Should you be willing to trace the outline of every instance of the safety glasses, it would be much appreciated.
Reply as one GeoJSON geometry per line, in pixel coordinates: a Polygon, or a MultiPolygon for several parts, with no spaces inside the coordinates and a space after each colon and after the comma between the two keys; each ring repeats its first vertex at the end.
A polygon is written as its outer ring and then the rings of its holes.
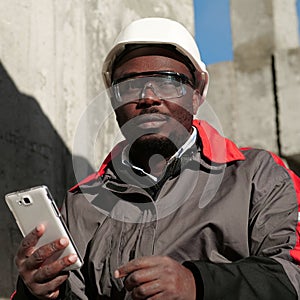
{"type": "Polygon", "coordinates": [[[137,101],[146,97],[147,90],[151,90],[154,95],[160,99],[170,99],[179,98],[183,96],[187,93],[187,89],[186,85],[188,85],[194,89],[194,84],[186,75],[179,73],[168,71],[156,71],[154,72],[147,72],[135,73],[127,75],[112,82],[112,88],[114,97],[116,102],[120,104],[137,101]]]}

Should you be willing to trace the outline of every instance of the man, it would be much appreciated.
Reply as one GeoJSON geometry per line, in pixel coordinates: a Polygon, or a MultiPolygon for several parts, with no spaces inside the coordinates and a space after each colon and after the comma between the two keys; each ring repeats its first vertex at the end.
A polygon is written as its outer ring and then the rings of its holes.
{"type": "Polygon", "coordinates": [[[72,255],[50,264],[43,264],[44,260],[66,246],[68,241],[64,238],[37,249],[33,248],[45,229],[45,225],[40,225],[22,241],[16,257],[16,262],[20,275],[14,299],[240,299],[300,299],[299,241],[297,237],[298,223],[297,190],[299,195],[300,182],[298,178],[280,164],[280,160],[274,155],[262,150],[248,149],[239,150],[232,141],[224,138],[205,121],[192,120],[207,93],[208,74],[193,39],[183,26],[171,20],[159,18],[146,18],[131,23],[120,35],[105,61],[103,71],[106,85],[109,89],[118,124],[125,138],[108,156],[99,171],[70,190],[62,211],[72,235],[84,260],[83,268],[67,273],[62,270],[76,261],[76,256],[72,255]]]}

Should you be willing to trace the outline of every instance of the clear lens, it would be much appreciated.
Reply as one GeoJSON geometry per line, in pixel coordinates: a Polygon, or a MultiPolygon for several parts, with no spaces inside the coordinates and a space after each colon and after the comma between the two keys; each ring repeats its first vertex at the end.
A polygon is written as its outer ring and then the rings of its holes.
{"type": "Polygon", "coordinates": [[[186,76],[182,74],[170,72],[163,72],[165,73],[152,74],[148,76],[142,76],[140,75],[124,78],[114,83],[113,84],[113,89],[115,100],[119,103],[126,103],[139,100],[145,98],[148,89],[158,97],[158,98],[163,99],[167,99],[180,98],[186,94],[186,90],[185,83],[192,84],[186,76]]]}

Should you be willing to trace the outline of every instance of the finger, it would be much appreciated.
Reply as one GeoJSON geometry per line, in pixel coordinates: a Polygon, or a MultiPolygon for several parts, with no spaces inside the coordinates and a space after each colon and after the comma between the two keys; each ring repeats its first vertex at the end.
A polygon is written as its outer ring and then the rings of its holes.
{"type": "Polygon", "coordinates": [[[26,235],[22,241],[20,246],[17,252],[17,256],[15,256],[19,259],[23,259],[31,255],[34,250],[34,247],[37,243],[40,237],[44,234],[45,230],[45,226],[42,224],[41,224],[37,226],[27,235],[26,235]]]}
{"type": "Polygon", "coordinates": [[[35,283],[31,285],[31,293],[37,297],[37,298],[46,299],[55,299],[58,297],[60,286],[66,281],[68,277],[68,272],[64,274],[59,276],[57,276],[51,280],[45,283],[40,284],[35,282],[35,283]]]}
{"type": "Polygon", "coordinates": [[[45,261],[47,259],[57,252],[67,247],[67,246],[69,242],[67,238],[62,238],[57,240],[56,240],[43,246],[42,246],[33,252],[31,256],[27,259],[26,263],[26,267],[29,269],[35,269],[41,266],[45,261]]]}
{"type": "Polygon", "coordinates": [[[126,264],[120,267],[116,270],[114,274],[115,278],[120,278],[124,277],[133,272],[138,270],[155,266],[159,264],[160,257],[156,256],[150,256],[148,257],[143,257],[135,259],[130,261],[126,264]]]}
{"type": "Polygon", "coordinates": [[[147,299],[162,292],[163,290],[159,280],[155,280],[155,281],[148,282],[141,285],[133,289],[132,294],[132,296],[133,300],[147,299]]]}
{"type": "MultiPolygon", "coordinates": [[[[38,294],[34,293],[35,296],[39,297],[38,299],[57,299],[59,295],[60,291],[59,289],[58,289],[54,291],[50,291],[45,294],[46,293],[38,294]]],[[[34,298],[36,299],[38,298],[34,298]]]]}
{"type": "Polygon", "coordinates": [[[57,260],[50,264],[46,264],[46,265],[40,267],[37,271],[34,276],[34,281],[38,283],[44,283],[49,281],[56,277],[61,276],[65,274],[68,274],[68,272],[62,272],[65,268],[75,263],[78,258],[77,255],[73,254],[68,256],[67,256],[57,260]]]}
{"type": "Polygon", "coordinates": [[[128,275],[125,280],[124,284],[126,289],[129,291],[133,290],[135,287],[139,286],[144,283],[157,280],[158,279],[160,275],[160,271],[159,267],[148,267],[150,268],[141,269],[133,272],[128,275]]]}
{"type": "Polygon", "coordinates": [[[52,292],[51,291],[47,293],[49,294],[45,296],[47,297],[45,298],[50,299],[57,299],[59,295],[60,291],[58,290],[52,292]]]}
{"type": "Polygon", "coordinates": [[[166,295],[163,293],[159,293],[157,294],[156,294],[152,296],[147,298],[147,300],[163,300],[167,299],[166,295]]]}

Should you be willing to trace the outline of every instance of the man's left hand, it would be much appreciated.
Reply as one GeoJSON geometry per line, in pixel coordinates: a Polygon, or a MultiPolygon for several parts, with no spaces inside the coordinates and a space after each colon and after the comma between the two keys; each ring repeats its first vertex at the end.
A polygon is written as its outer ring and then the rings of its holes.
{"type": "Polygon", "coordinates": [[[196,287],[194,277],[191,271],[176,261],[166,256],[151,256],[147,257],[143,257],[132,260],[115,271],[115,278],[121,278],[126,277],[124,283],[127,290],[132,292],[132,296],[133,300],[148,299],[154,300],[161,299],[169,300],[169,299],[192,300],[196,300],[196,287]]]}

